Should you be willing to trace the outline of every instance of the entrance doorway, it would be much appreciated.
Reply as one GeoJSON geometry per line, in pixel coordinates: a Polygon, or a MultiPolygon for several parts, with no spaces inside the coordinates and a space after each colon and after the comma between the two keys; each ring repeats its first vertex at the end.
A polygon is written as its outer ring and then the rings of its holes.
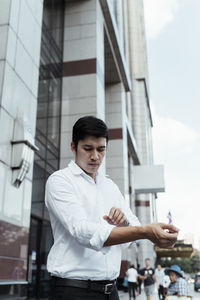
{"type": "Polygon", "coordinates": [[[29,248],[29,271],[28,275],[29,277],[28,295],[28,299],[47,299],[50,285],[50,276],[47,270],[46,263],[48,254],[50,249],[53,242],[53,239],[50,224],[48,221],[42,220],[38,218],[32,217],[31,220],[30,241],[29,248]]]}

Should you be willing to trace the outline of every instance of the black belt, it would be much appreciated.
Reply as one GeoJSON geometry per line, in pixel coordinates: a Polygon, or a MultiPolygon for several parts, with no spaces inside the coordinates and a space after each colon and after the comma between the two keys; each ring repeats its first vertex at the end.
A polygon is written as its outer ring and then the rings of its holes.
{"type": "Polygon", "coordinates": [[[66,286],[82,288],[90,290],[95,291],[106,294],[111,294],[111,293],[114,289],[116,284],[116,280],[112,281],[99,281],[83,280],[69,279],[57,277],[52,276],[52,284],[56,286],[66,286]]]}

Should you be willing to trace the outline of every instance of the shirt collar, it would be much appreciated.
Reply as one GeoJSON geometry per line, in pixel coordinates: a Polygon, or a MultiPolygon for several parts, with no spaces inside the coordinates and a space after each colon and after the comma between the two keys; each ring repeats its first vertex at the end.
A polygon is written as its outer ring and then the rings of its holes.
{"type": "Polygon", "coordinates": [[[85,173],[72,159],[69,164],[68,165],[68,166],[74,175],[79,175],[85,173]]]}
{"type": "MultiPolygon", "coordinates": [[[[93,182],[93,179],[82,170],[75,162],[76,161],[71,160],[69,164],[68,165],[68,166],[73,174],[76,175],[82,175],[86,178],[91,179],[93,182]]],[[[97,171],[96,176],[96,181],[99,182],[105,177],[103,175],[102,172],[97,171]]]]}

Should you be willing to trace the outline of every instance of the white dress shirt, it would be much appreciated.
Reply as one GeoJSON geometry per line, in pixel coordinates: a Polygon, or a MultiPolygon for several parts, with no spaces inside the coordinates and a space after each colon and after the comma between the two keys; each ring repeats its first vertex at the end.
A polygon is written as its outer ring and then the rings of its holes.
{"type": "Polygon", "coordinates": [[[139,226],[140,224],[136,216],[134,216],[128,206],[125,205],[125,201],[116,184],[109,178],[103,174],[97,173],[96,182],[81,169],[75,162],[71,161],[67,168],[57,171],[47,179],[45,201],[49,212],[54,239],[54,243],[48,256],[47,269],[52,275],[65,278],[88,280],[112,280],[118,277],[120,269],[122,245],[103,247],[104,243],[115,226],[108,224],[103,218],[104,215],[109,215],[110,209],[114,207],[120,208],[125,214],[127,219],[131,225],[139,226]]]}
{"type": "Polygon", "coordinates": [[[138,274],[137,270],[133,268],[130,268],[127,270],[128,282],[135,282],[136,284],[137,280],[138,274]]]}
{"type": "Polygon", "coordinates": [[[163,282],[165,274],[163,269],[160,270],[156,269],[155,272],[156,277],[157,281],[158,286],[159,285],[163,285],[163,282]]]}

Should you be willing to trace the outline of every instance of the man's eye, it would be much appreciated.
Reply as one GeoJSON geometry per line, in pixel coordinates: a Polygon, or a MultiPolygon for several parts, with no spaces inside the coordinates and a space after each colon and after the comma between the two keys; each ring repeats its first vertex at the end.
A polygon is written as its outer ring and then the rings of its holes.
{"type": "Polygon", "coordinates": [[[89,148],[84,148],[85,151],[91,151],[91,149],[89,148]]]}
{"type": "Polygon", "coordinates": [[[101,148],[97,150],[100,152],[104,152],[105,150],[105,148],[101,148]]]}

